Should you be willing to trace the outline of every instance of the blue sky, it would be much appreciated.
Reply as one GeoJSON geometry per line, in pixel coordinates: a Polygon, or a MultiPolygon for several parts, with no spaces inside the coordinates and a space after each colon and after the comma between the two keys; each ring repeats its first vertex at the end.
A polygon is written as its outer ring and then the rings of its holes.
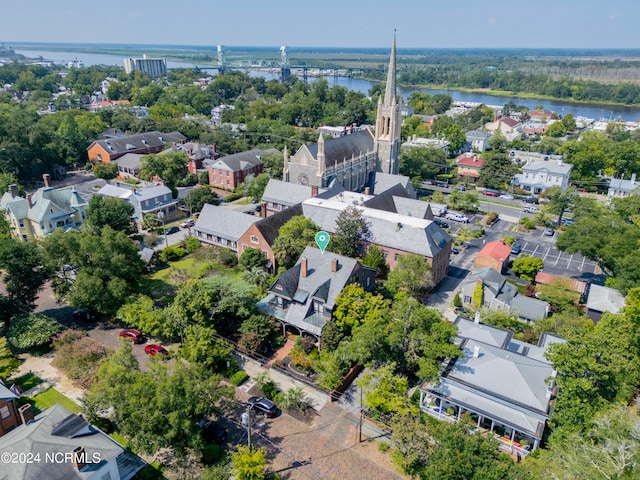
{"type": "Polygon", "coordinates": [[[640,1],[636,0],[390,0],[386,2],[378,0],[323,0],[316,2],[304,0],[111,0],[104,2],[90,2],[86,0],[30,0],[26,3],[13,1],[3,5],[0,20],[0,42],[28,42],[118,43],[253,46],[271,46],[388,47],[394,27],[398,30],[398,48],[534,47],[539,48],[640,48],[640,35],[636,25],[640,16],[640,1]]]}

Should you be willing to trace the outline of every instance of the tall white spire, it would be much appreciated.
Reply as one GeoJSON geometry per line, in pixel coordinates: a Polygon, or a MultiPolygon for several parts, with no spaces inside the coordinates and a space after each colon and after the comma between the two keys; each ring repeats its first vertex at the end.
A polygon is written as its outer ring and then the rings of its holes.
{"type": "Polygon", "coordinates": [[[394,34],[392,48],[391,52],[386,85],[384,99],[384,105],[393,105],[396,101],[396,32],[394,29],[394,34]]]}

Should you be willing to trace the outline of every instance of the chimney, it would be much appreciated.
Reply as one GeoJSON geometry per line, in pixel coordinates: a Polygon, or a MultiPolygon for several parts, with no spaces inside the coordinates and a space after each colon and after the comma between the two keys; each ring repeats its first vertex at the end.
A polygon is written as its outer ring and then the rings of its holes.
{"type": "Polygon", "coordinates": [[[10,193],[12,198],[14,198],[18,196],[19,194],[18,185],[16,184],[13,184],[9,185],[9,193],[10,193]]]}
{"type": "Polygon", "coordinates": [[[50,187],[51,176],[48,174],[43,174],[43,178],[45,186],[46,187],[50,187]]]}
{"type": "Polygon", "coordinates": [[[311,197],[317,197],[318,195],[318,186],[316,185],[312,185],[311,188],[311,197]]]}
{"type": "Polygon", "coordinates": [[[480,346],[475,344],[473,354],[473,358],[478,358],[479,356],[480,350],[480,346]]]}
{"type": "Polygon", "coordinates": [[[479,325],[481,316],[480,311],[476,311],[474,318],[474,323],[479,325]]]}
{"type": "Polygon", "coordinates": [[[338,271],[339,263],[338,265],[338,260],[337,258],[333,258],[331,262],[331,271],[335,273],[336,272],[338,271]]]}
{"type": "Polygon", "coordinates": [[[32,406],[30,403],[25,403],[27,404],[22,405],[18,410],[22,424],[26,425],[30,423],[34,418],[34,414],[32,406]]]}
{"type": "Polygon", "coordinates": [[[79,446],[72,450],[73,456],[73,463],[79,472],[87,465],[86,458],[87,460],[87,455],[85,451],[84,447],[79,446]]]}
{"type": "Polygon", "coordinates": [[[304,278],[306,278],[308,274],[308,261],[306,257],[303,257],[301,260],[301,276],[304,278]]]}
{"type": "Polygon", "coordinates": [[[262,202],[261,205],[261,212],[262,218],[266,218],[267,216],[267,204],[266,202],[262,202]]]}
{"type": "Polygon", "coordinates": [[[368,196],[370,195],[370,187],[366,186],[368,187],[365,187],[364,194],[368,196]]]}
{"type": "Polygon", "coordinates": [[[28,208],[32,208],[32,194],[28,194],[27,193],[26,198],[28,204],[28,208]]]}

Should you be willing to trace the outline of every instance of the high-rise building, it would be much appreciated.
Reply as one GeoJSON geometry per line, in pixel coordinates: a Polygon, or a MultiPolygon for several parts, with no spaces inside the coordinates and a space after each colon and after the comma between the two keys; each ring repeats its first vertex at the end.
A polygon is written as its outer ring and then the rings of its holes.
{"type": "Polygon", "coordinates": [[[142,59],[125,58],[124,61],[125,72],[128,74],[134,71],[141,71],[151,77],[162,76],[166,76],[167,71],[166,66],[166,59],[164,58],[155,59],[149,58],[145,54],[142,59]]]}

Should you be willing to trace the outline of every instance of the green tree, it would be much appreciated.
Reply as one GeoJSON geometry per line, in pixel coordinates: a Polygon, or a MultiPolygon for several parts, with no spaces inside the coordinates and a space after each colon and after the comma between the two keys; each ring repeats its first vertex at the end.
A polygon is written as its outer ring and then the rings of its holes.
{"type": "Polygon", "coordinates": [[[545,132],[545,136],[556,138],[563,137],[567,134],[567,129],[563,122],[559,121],[556,121],[549,126],[545,132]]]}
{"type": "Polygon", "coordinates": [[[568,113],[563,117],[561,121],[565,128],[567,132],[573,132],[575,131],[577,127],[575,119],[572,113],[568,113]]]}
{"type": "Polygon", "coordinates": [[[543,192],[542,197],[549,199],[549,203],[545,207],[545,211],[558,216],[558,225],[560,225],[564,214],[567,210],[573,207],[578,199],[578,191],[574,188],[564,189],[558,186],[553,186],[543,192]]]}
{"type": "Polygon", "coordinates": [[[419,418],[410,416],[401,418],[394,419],[392,426],[391,442],[391,456],[395,464],[399,467],[402,472],[415,478],[426,466],[431,452],[431,440],[427,425],[421,422],[419,418]]]}
{"type": "Polygon", "coordinates": [[[508,142],[506,138],[500,129],[496,129],[490,138],[488,142],[490,147],[495,150],[503,151],[506,149],[508,142]]]}
{"type": "Polygon", "coordinates": [[[192,364],[197,364],[202,366],[209,371],[216,373],[222,373],[227,371],[227,364],[233,361],[232,355],[233,347],[229,342],[226,342],[217,336],[215,330],[211,327],[200,325],[190,325],[185,328],[183,345],[180,350],[180,354],[184,359],[192,364]]]}
{"type": "Polygon", "coordinates": [[[256,177],[246,181],[247,185],[247,192],[249,196],[256,200],[261,200],[263,194],[270,179],[270,178],[266,173],[262,173],[256,177]]]}
{"type": "Polygon", "coordinates": [[[101,412],[110,411],[112,420],[121,434],[128,438],[132,446],[141,452],[152,454],[163,448],[171,448],[176,456],[183,457],[190,448],[201,448],[202,444],[197,423],[215,412],[217,402],[224,396],[230,395],[230,391],[220,385],[220,378],[198,365],[187,365],[181,361],[169,368],[164,362],[153,362],[148,371],[140,372],[130,344],[125,343],[111,356],[104,359],[97,370],[95,382],[87,394],[83,403],[83,411],[91,422],[95,421],[101,412]]]}
{"type": "Polygon", "coordinates": [[[449,149],[451,153],[456,153],[460,151],[464,146],[466,142],[466,137],[465,132],[463,128],[457,124],[453,124],[445,130],[444,138],[450,143],[449,149]]]}
{"type": "Polygon", "coordinates": [[[246,446],[240,445],[232,455],[231,462],[231,467],[233,474],[233,478],[239,480],[264,480],[266,477],[266,452],[262,449],[251,449],[246,446]]]}
{"type": "Polygon", "coordinates": [[[279,266],[280,265],[288,269],[293,266],[308,244],[314,242],[316,233],[321,229],[311,221],[302,215],[293,217],[280,228],[278,236],[273,246],[273,251],[279,266]]]}
{"type": "Polygon", "coordinates": [[[448,198],[448,206],[452,209],[467,212],[474,212],[478,211],[479,203],[478,195],[476,192],[468,191],[463,192],[454,188],[448,198]]]}
{"type": "Polygon", "coordinates": [[[413,147],[415,148],[402,149],[400,155],[400,173],[410,177],[414,186],[420,185],[424,179],[431,178],[435,178],[443,169],[447,168],[445,152],[441,149],[433,147],[413,147]]]}
{"type": "Polygon", "coordinates": [[[417,414],[417,406],[411,400],[408,395],[409,384],[406,378],[396,374],[396,365],[392,363],[380,367],[370,372],[364,374],[357,384],[363,389],[364,395],[364,404],[373,414],[380,413],[386,415],[398,416],[402,417],[417,414]]]}
{"type": "Polygon", "coordinates": [[[388,276],[389,268],[384,257],[381,249],[375,244],[370,244],[367,254],[362,260],[361,263],[376,269],[376,277],[379,279],[384,279],[388,276]]]}
{"type": "Polygon", "coordinates": [[[3,280],[6,287],[6,295],[0,295],[0,299],[4,305],[2,317],[5,322],[5,327],[9,326],[11,316],[17,313],[32,310],[37,297],[44,284],[51,277],[51,269],[47,266],[42,251],[35,245],[8,238],[0,239],[0,267],[4,272],[3,280]]]}
{"type": "Polygon", "coordinates": [[[256,267],[264,269],[267,259],[264,253],[259,249],[248,247],[243,252],[239,259],[238,264],[245,270],[250,270],[256,267]]]}
{"type": "Polygon", "coordinates": [[[333,240],[335,250],[342,255],[349,257],[356,258],[364,251],[365,245],[371,238],[371,233],[369,230],[369,226],[360,209],[350,206],[340,212],[336,220],[335,234],[333,240]]]}
{"type": "Polygon", "coordinates": [[[483,165],[480,170],[480,174],[478,180],[478,185],[484,187],[499,190],[506,190],[515,174],[519,171],[518,167],[514,165],[507,155],[501,152],[490,151],[483,154],[483,165]]]}
{"type": "Polygon", "coordinates": [[[115,163],[105,163],[101,162],[94,165],[93,170],[94,177],[103,179],[108,180],[112,179],[118,176],[118,165],[115,163]]]}
{"type": "Polygon", "coordinates": [[[6,382],[7,378],[19,367],[21,362],[18,358],[14,357],[9,347],[6,337],[0,337],[0,379],[6,382]]]}
{"type": "Polygon", "coordinates": [[[415,254],[403,254],[398,259],[395,269],[389,273],[385,286],[392,294],[396,294],[400,292],[404,292],[411,296],[421,296],[430,290],[433,285],[433,278],[430,264],[426,260],[423,256],[415,254]]]}
{"type": "Polygon", "coordinates": [[[522,255],[513,262],[512,269],[514,273],[524,280],[531,282],[535,280],[536,273],[544,268],[543,260],[537,257],[533,257],[522,255]]]}
{"type": "Polygon", "coordinates": [[[51,342],[51,338],[61,330],[62,326],[57,322],[51,318],[40,314],[32,313],[26,313],[15,316],[12,320],[7,332],[7,337],[10,343],[16,348],[24,350],[35,348],[45,345],[51,342]]]}
{"type": "Polygon", "coordinates": [[[271,343],[278,337],[279,325],[272,319],[263,315],[255,314],[243,321],[238,331],[241,335],[238,344],[242,347],[253,352],[266,352],[271,343]]]}
{"type": "Polygon", "coordinates": [[[172,152],[160,154],[153,154],[147,155],[142,158],[139,177],[144,180],[151,180],[155,175],[164,181],[165,185],[171,189],[175,199],[177,195],[176,185],[183,176],[186,170],[186,166],[189,160],[187,153],[183,152],[172,152]]]}
{"type": "Polygon", "coordinates": [[[380,295],[375,295],[369,292],[365,292],[363,287],[357,283],[351,283],[342,290],[335,301],[335,306],[333,310],[333,316],[335,319],[335,324],[345,335],[350,335],[353,329],[373,318],[387,315],[389,308],[389,301],[385,299],[380,295]]]}
{"type": "Polygon", "coordinates": [[[177,333],[176,325],[166,316],[163,310],[155,306],[153,300],[149,297],[145,295],[136,295],[119,308],[116,317],[128,326],[135,328],[148,335],[154,337],[158,337],[166,339],[171,339],[175,337],[177,333]]]}
{"type": "Polygon", "coordinates": [[[86,224],[94,233],[99,234],[102,228],[107,225],[116,231],[120,231],[131,235],[135,230],[132,221],[132,216],[134,212],[133,206],[129,203],[119,198],[110,197],[99,195],[93,195],[90,200],[86,212],[86,216],[85,220],[86,224]]]}

